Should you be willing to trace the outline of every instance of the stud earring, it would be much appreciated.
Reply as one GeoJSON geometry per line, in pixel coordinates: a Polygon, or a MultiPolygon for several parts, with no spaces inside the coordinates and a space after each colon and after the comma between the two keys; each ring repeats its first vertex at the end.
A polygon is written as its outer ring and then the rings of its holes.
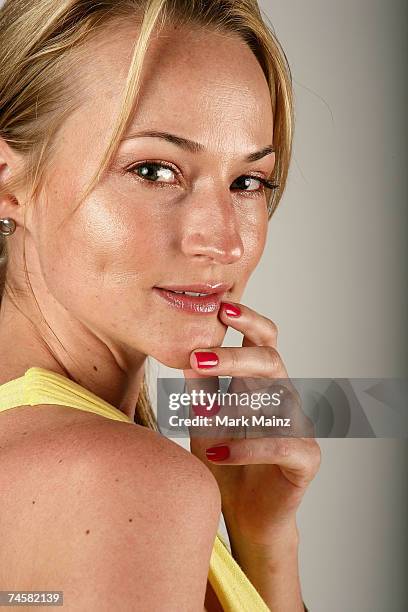
{"type": "Polygon", "coordinates": [[[11,218],[0,218],[0,234],[4,236],[8,236],[14,233],[14,232],[16,228],[16,222],[11,218]]]}

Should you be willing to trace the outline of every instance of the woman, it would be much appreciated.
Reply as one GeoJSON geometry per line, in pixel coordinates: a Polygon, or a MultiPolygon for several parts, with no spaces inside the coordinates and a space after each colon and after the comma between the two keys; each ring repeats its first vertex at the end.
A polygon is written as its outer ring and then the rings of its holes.
{"type": "Polygon", "coordinates": [[[277,349],[275,323],[239,302],[247,282],[262,255],[269,220],[284,191],[291,151],[293,114],[290,73],[280,46],[262,19],[256,1],[165,1],[8,0],[0,12],[0,226],[4,250],[4,287],[0,315],[0,443],[2,459],[0,590],[62,589],[67,610],[192,610],[304,610],[298,576],[296,510],[320,463],[319,447],[313,438],[264,438],[224,441],[224,460],[195,441],[190,453],[159,434],[145,385],[145,361],[148,354],[170,367],[183,369],[185,377],[247,376],[286,377],[287,372],[277,349]],[[242,348],[220,348],[228,325],[244,334],[242,348]],[[233,556],[218,541],[217,530],[222,508],[233,556]],[[174,292],[184,290],[208,294],[191,298],[174,292]]]}

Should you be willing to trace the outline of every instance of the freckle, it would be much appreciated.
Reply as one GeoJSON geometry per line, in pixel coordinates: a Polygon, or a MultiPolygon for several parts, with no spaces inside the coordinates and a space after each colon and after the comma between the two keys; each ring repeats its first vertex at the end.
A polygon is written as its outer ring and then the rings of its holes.
{"type": "Polygon", "coordinates": [[[117,478],[114,480],[117,482],[120,480],[117,478]]]}
{"type": "Polygon", "coordinates": [[[95,371],[99,371],[98,370],[96,366],[93,366],[93,368],[95,371]]]}
{"type": "Polygon", "coordinates": [[[61,463],[63,460],[61,458],[58,463],[61,463]]]}
{"type": "Polygon", "coordinates": [[[25,435],[29,432],[26,431],[21,433],[23,434],[21,435],[25,435]]]}
{"type": "Polygon", "coordinates": [[[32,504],[35,504],[35,501],[33,499],[32,504]]]}
{"type": "Polygon", "coordinates": [[[88,534],[90,533],[90,531],[88,528],[85,533],[88,534]]]}

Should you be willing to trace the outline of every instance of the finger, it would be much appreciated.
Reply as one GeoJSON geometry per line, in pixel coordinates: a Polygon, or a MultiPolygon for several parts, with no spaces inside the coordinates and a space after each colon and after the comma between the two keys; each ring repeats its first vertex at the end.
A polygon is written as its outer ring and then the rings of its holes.
{"type": "Polygon", "coordinates": [[[184,369],[183,372],[185,379],[186,392],[191,394],[195,392],[197,396],[201,391],[204,392],[200,395],[210,394],[214,394],[218,392],[219,386],[219,379],[217,375],[203,376],[202,373],[194,369],[184,369]]]}
{"type": "Polygon", "coordinates": [[[219,347],[208,349],[197,349],[190,354],[190,362],[191,368],[197,372],[199,376],[217,376],[221,375],[230,376],[277,378],[288,378],[288,374],[283,362],[277,350],[270,346],[258,346],[254,347],[219,347]]]}
{"type": "Polygon", "coordinates": [[[243,346],[271,346],[276,348],[278,331],[276,324],[271,320],[245,305],[232,302],[222,302],[219,311],[218,315],[220,319],[224,324],[229,326],[244,334],[243,346]]]}
{"type": "Polygon", "coordinates": [[[228,427],[223,427],[214,423],[213,417],[217,414],[222,415],[222,409],[219,399],[220,382],[218,376],[209,376],[205,377],[201,376],[193,369],[183,370],[185,378],[185,391],[190,395],[189,414],[189,418],[197,420],[195,417],[202,417],[200,422],[189,426],[190,444],[190,449],[194,448],[196,453],[200,448],[202,456],[205,456],[205,447],[214,443],[230,439],[231,433],[228,427]]]}
{"type": "Polygon", "coordinates": [[[194,417],[196,415],[210,416],[217,413],[219,404],[218,400],[219,382],[218,376],[204,377],[200,377],[194,370],[190,370],[191,374],[186,374],[186,380],[185,391],[189,394],[191,399],[189,407],[189,413],[190,417],[194,417]]]}
{"type": "Polygon", "coordinates": [[[245,465],[274,464],[279,466],[287,478],[294,484],[302,487],[307,486],[319,469],[321,458],[320,446],[314,438],[283,438],[264,438],[232,440],[227,443],[219,444],[206,449],[206,456],[209,461],[227,465],[245,465]]]}
{"type": "Polygon", "coordinates": [[[247,426],[244,437],[286,436],[315,437],[315,431],[312,423],[303,410],[301,398],[297,390],[289,378],[263,378],[233,377],[228,391],[234,396],[238,398],[239,404],[239,415],[247,418],[247,426]]]}

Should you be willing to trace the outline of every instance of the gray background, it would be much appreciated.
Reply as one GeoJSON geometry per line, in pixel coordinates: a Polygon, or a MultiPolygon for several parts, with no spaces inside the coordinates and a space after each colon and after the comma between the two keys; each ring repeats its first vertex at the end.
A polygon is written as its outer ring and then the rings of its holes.
{"type": "MultiPolygon", "coordinates": [[[[296,120],[294,153],[286,192],[270,224],[268,243],[262,260],[250,281],[242,301],[275,321],[279,328],[278,347],[291,377],[403,377],[408,375],[407,292],[407,41],[408,3],[400,1],[353,0],[314,0],[304,1],[270,0],[261,3],[288,57],[294,80],[296,120]]],[[[408,566],[408,447],[407,440],[378,439],[320,439],[323,462],[298,511],[298,522],[301,534],[300,571],[304,600],[312,612],[402,612],[408,610],[407,570],[408,566]]],[[[152,371],[162,376],[174,376],[178,373],[154,362],[152,371]]],[[[228,330],[224,345],[239,345],[243,337],[228,330]]]]}

